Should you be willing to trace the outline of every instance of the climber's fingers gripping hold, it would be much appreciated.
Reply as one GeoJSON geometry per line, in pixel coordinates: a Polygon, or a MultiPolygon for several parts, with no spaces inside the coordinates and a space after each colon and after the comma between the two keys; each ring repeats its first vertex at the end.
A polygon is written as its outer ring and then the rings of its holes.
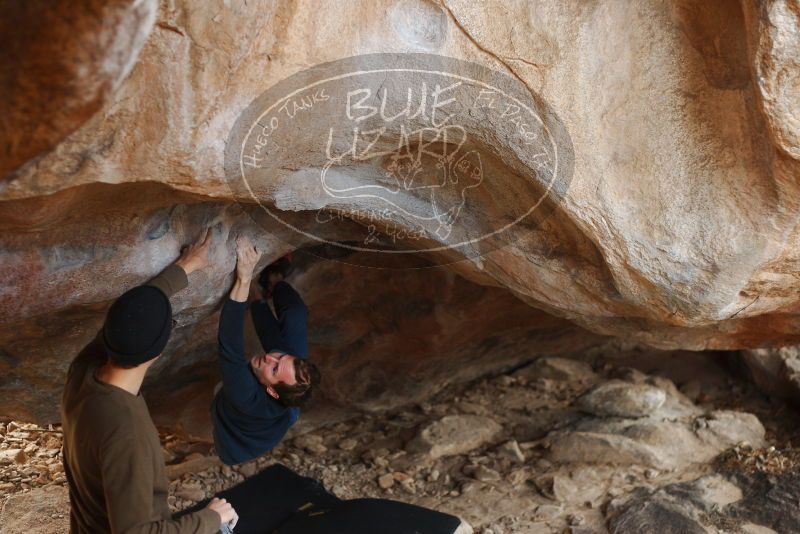
{"type": "Polygon", "coordinates": [[[237,250],[236,248],[237,260],[236,268],[238,278],[251,280],[254,269],[260,258],[261,254],[247,236],[241,235],[236,238],[237,250]]]}

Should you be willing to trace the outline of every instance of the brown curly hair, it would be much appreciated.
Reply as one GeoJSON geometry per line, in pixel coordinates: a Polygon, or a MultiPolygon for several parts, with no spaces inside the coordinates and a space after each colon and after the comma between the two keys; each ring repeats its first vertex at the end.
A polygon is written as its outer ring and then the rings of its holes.
{"type": "Polygon", "coordinates": [[[295,358],[295,368],[296,384],[291,385],[281,382],[271,387],[278,393],[279,401],[288,407],[302,407],[307,404],[311,397],[314,389],[319,383],[321,378],[321,374],[316,366],[305,359],[299,358],[295,358]]]}

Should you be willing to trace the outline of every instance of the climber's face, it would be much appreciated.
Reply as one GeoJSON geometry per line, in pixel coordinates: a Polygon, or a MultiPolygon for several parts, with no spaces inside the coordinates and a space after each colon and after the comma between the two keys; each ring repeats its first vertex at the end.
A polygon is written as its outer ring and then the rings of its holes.
{"type": "Polygon", "coordinates": [[[260,383],[269,389],[273,386],[279,383],[284,383],[288,385],[294,385],[297,383],[295,373],[295,357],[290,355],[275,353],[271,353],[253,357],[250,362],[252,368],[260,383]]]}

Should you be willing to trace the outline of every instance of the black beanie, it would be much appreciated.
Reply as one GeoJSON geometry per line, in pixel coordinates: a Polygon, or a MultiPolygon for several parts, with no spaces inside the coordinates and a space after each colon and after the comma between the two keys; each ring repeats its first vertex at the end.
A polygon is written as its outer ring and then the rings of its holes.
{"type": "Polygon", "coordinates": [[[168,297],[159,289],[153,286],[138,286],[128,291],[118,298],[109,308],[103,330],[103,337],[108,356],[114,364],[127,367],[135,366],[146,362],[161,354],[169,338],[172,326],[172,311],[168,297]]]}

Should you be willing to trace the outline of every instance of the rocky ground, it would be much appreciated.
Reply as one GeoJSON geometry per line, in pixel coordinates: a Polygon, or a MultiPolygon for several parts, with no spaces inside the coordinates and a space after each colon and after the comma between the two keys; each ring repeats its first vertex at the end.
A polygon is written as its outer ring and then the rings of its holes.
{"type": "MultiPolygon", "coordinates": [[[[278,461],[305,475],[315,477],[340,498],[386,497],[431,507],[458,515],[484,534],[531,533],[741,533],[800,532],[800,485],[797,413],[781,402],[764,396],[725,367],[730,355],[597,350],[578,360],[545,358],[519,369],[444,391],[425,404],[378,414],[363,414],[295,436],[258,460],[232,468],[221,465],[207,442],[189,442],[172,435],[162,436],[171,484],[170,505],[177,511],[257,473],[262,468],[278,461]]],[[[60,456],[59,429],[12,422],[0,426],[0,490],[5,498],[1,520],[7,533],[68,532],[68,502],[60,456]]]]}

